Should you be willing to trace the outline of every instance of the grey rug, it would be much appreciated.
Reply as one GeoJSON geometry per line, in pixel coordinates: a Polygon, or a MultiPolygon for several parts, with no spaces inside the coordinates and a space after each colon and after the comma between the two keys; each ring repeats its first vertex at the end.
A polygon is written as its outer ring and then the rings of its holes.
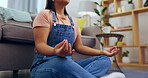
{"type": "Polygon", "coordinates": [[[126,78],[148,78],[148,72],[140,71],[127,70],[122,70],[123,72],[126,76],[126,78]]]}

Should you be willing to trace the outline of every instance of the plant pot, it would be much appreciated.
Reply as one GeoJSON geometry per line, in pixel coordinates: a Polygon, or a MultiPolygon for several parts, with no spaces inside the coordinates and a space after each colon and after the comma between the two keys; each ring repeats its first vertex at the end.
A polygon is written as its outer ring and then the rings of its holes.
{"type": "Polygon", "coordinates": [[[134,9],[134,4],[127,4],[125,7],[125,11],[128,11],[134,9]]]}
{"type": "Polygon", "coordinates": [[[102,28],[103,33],[110,33],[111,27],[107,26],[102,28]]]}
{"type": "Polygon", "coordinates": [[[146,0],[145,4],[144,2],[144,7],[147,7],[148,5],[148,0],[146,0]]]}
{"type": "Polygon", "coordinates": [[[130,63],[130,58],[128,57],[123,57],[122,60],[123,63],[130,63]]]}

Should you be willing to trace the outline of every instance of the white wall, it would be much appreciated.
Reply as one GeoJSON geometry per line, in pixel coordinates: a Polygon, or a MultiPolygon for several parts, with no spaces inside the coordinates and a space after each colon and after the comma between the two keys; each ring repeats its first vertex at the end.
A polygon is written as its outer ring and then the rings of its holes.
{"type": "Polygon", "coordinates": [[[0,6],[6,8],[7,8],[7,6],[8,0],[0,0],[0,6]]]}
{"type": "MultiPolygon", "coordinates": [[[[70,2],[67,7],[67,10],[70,15],[74,17],[80,17],[80,15],[78,15],[78,13],[79,5],[80,1],[99,1],[97,0],[70,0],[70,2]]],[[[86,4],[86,6],[87,6],[87,5],[86,4]]]]}
{"type": "Polygon", "coordinates": [[[37,9],[38,13],[45,8],[46,4],[46,0],[37,0],[37,9]]]}
{"type": "MultiPolygon", "coordinates": [[[[93,2],[98,1],[100,0],[70,0],[70,2],[67,7],[67,10],[70,15],[74,17],[80,17],[82,16],[78,15],[78,11],[80,2],[83,1],[95,1],[93,2]]],[[[95,21],[96,23],[97,18],[98,19],[100,18],[97,16],[95,17],[91,17],[91,27],[95,21]]],[[[87,8],[87,5],[86,6],[87,8]]],[[[84,24],[84,26],[85,26],[85,25],[84,24]]]]}
{"type": "MultiPolygon", "coordinates": [[[[87,1],[85,0],[70,0],[70,2],[67,7],[67,10],[70,15],[74,17],[80,17],[78,14],[79,5],[80,1],[87,1]]],[[[46,0],[37,0],[38,2],[37,1],[38,5],[37,3],[38,7],[37,5],[38,9],[38,13],[39,12],[43,9],[45,8],[46,4],[46,0]]],[[[90,1],[99,1],[97,0],[87,0],[90,1]]],[[[87,5],[86,4],[86,6],[87,6],[87,5]]]]}

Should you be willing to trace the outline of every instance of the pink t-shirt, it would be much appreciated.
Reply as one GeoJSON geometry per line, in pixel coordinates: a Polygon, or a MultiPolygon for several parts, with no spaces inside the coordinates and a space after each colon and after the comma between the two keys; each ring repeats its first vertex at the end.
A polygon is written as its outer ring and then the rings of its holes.
{"type": "MultiPolygon", "coordinates": [[[[43,27],[47,27],[51,29],[52,27],[52,25],[53,21],[51,20],[53,20],[51,11],[49,10],[42,10],[36,17],[33,23],[33,28],[38,26],[43,27]]],[[[59,24],[71,25],[70,21],[68,17],[69,16],[63,17],[58,14],[57,15],[56,23],[59,24]]],[[[76,40],[77,35],[80,34],[80,29],[79,29],[77,20],[74,18],[72,18],[72,19],[74,23],[75,37],[76,40]]]]}

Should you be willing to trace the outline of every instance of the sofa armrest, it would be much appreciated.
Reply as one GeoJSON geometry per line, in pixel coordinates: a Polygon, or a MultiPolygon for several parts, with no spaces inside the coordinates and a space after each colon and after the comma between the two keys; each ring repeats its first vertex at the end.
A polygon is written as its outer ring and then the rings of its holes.
{"type": "Polygon", "coordinates": [[[82,38],[83,45],[93,48],[95,46],[96,42],[96,41],[95,37],[89,36],[83,36],[82,34],[81,38],[82,38]]]}
{"type": "Polygon", "coordinates": [[[96,37],[96,34],[100,34],[101,32],[101,30],[99,26],[92,26],[88,27],[84,27],[81,33],[83,35],[89,36],[93,36],[96,37]]]}

